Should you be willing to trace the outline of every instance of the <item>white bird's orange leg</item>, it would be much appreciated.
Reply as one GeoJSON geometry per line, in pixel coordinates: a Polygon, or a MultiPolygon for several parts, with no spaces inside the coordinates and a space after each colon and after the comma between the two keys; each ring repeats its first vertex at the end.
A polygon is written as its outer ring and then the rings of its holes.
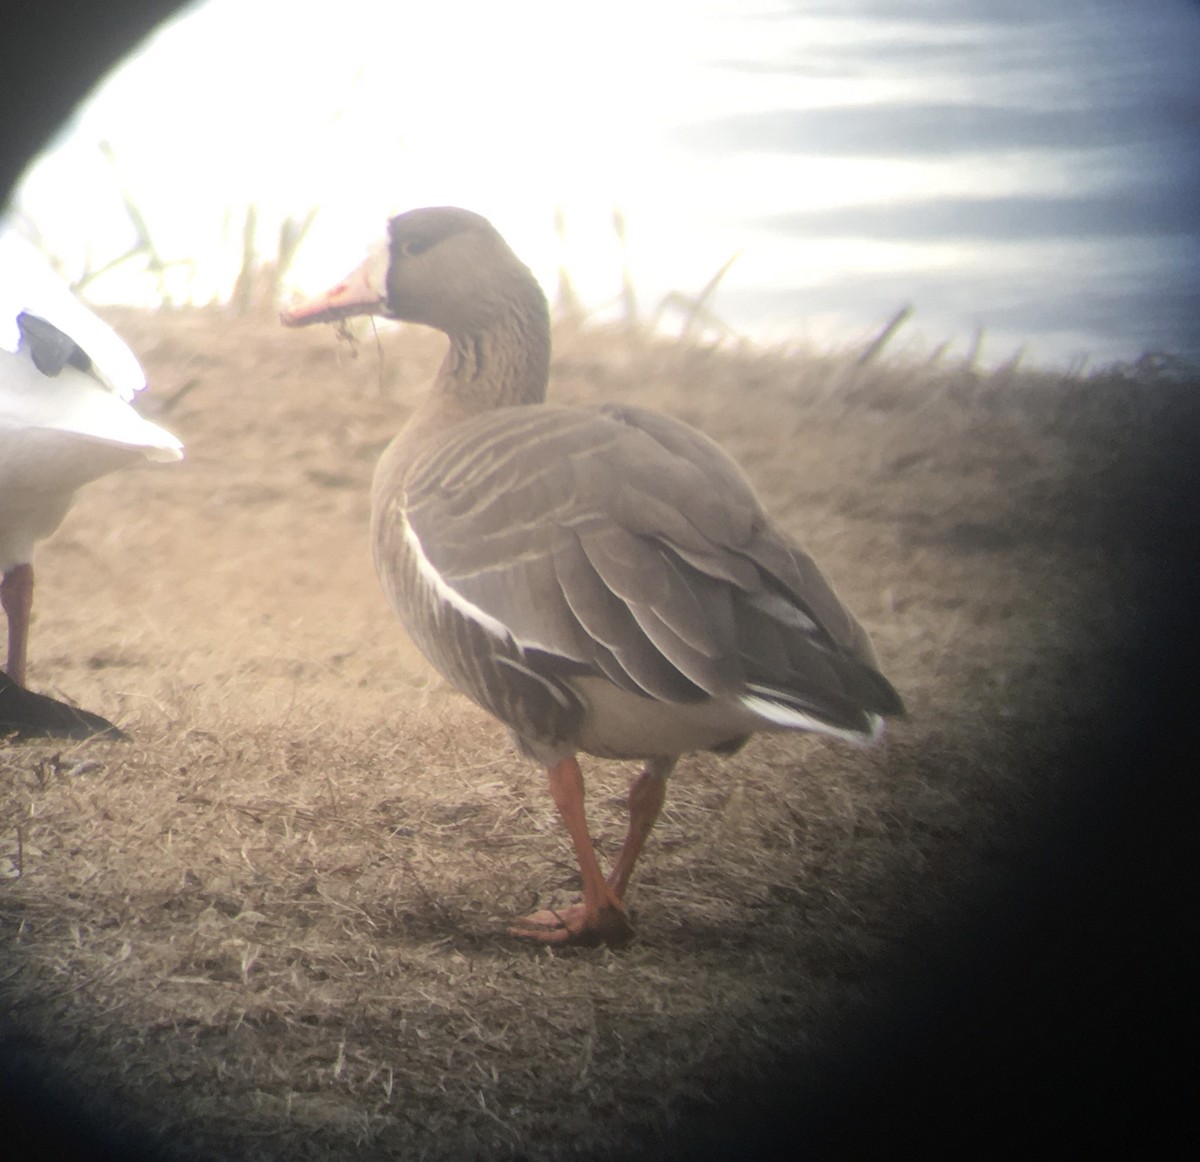
{"type": "Polygon", "coordinates": [[[10,678],[21,686],[25,686],[27,644],[33,594],[33,572],[31,564],[25,563],[15,566],[3,574],[0,584],[0,603],[7,617],[8,631],[8,648],[6,672],[10,678]]]}
{"type": "Polygon", "coordinates": [[[617,948],[627,943],[634,935],[619,897],[603,876],[587,829],[584,807],[583,779],[576,758],[570,756],[547,770],[552,797],[572,838],[583,881],[583,903],[558,911],[541,911],[520,919],[509,930],[511,935],[533,939],[552,944],[594,946],[604,942],[617,948]]]}

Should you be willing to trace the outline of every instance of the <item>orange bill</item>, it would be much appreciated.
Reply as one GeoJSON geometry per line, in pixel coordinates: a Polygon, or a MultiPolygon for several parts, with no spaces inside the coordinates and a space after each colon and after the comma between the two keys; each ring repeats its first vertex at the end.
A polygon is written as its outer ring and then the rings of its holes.
{"type": "Polygon", "coordinates": [[[304,301],[281,312],[282,325],[295,327],[324,322],[332,322],[352,316],[366,314],[387,314],[386,289],[388,253],[384,245],[375,248],[362,264],[326,292],[304,301]]]}

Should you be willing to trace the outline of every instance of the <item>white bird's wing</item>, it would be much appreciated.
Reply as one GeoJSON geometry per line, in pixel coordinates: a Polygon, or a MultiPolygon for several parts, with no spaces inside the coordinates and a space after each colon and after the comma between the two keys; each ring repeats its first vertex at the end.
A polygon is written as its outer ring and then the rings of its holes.
{"type": "Polygon", "coordinates": [[[19,350],[22,337],[18,317],[24,313],[46,321],[73,341],[89,358],[93,375],[122,399],[129,401],[147,385],[145,375],[137,359],[112,328],[81,303],[52,269],[43,255],[30,243],[10,228],[0,228],[0,348],[14,354],[19,350]]]}

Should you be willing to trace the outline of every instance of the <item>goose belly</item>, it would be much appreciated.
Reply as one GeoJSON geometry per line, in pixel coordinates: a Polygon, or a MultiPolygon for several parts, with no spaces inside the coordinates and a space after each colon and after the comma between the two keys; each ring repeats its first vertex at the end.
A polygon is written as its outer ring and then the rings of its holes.
{"type": "Polygon", "coordinates": [[[771,728],[769,723],[734,701],[711,698],[692,703],[670,703],[628,692],[599,677],[570,678],[570,684],[585,708],[576,742],[579,749],[602,758],[635,759],[676,756],[695,751],[736,749],[753,731],[771,728]]]}

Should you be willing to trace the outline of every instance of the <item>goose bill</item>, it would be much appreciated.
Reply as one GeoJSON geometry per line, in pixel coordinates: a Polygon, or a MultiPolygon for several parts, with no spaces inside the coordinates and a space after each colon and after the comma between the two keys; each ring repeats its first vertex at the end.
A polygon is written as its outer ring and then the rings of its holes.
{"type": "Polygon", "coordinates": [[[387,314],[386,291],[388,256],[386,247],[376,246],[362,264],[329,290],[281,313],[281,321],[285,326],[296,327],[325,322],[332,322],[352,316],[366,314],[387,314]]]}

